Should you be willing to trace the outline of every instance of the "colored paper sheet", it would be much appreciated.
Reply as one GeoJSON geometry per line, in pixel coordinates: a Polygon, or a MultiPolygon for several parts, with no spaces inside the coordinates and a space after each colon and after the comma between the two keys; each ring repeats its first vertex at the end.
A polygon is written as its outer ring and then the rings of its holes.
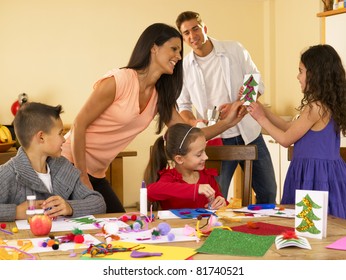
{"type": "MultiPolygon", "coordinates": [[[[21,239],[24,241],[31,241],[33,246],[29,249],[25,251],[32,254],[35,253],[49,252],[60,251],[65,251],[84,248],[88,248],[90,244],[97,244],[101,242],[90,234],[83,234],[85,242],[81,243],[76,243],[72,242],[60,244],[58,250],[54,250],[50,247],[43,247],[38,244],[42,243],[44,241],[49,240],[49,237],[45,237],[28,239],[21,239]]],[[[13,240],[5,240],[5,241],[8,246],[12,246],[18,248],[19,250],[20,246],[17,245],[19,239],[15,239],[13,240]]],[[[56,236],[56,238],[62,237],[60,236],[56,236]]]]}
{"type": "Polygon", "coordinates": [[[214,229],[204,243],[200,248],[196,250],[198,253],[215,254],[219,254],[241,256],[253,256],[258,257],[263,256],[272,245],[275,240],[275,236],[263,236],[238,232],[219,229],[214,229]]]}
{"type": "MultiPolygon", "coordinates": [[[[86,260],[94,260],[98,260],[96,259],[105,260],[112,260],[110,259],[117,260],[183,260],[187,259],[196,254],[195,249],[183,247],[165,246],[154,245],[146,244],[140,244],[141,249],[136,250],[140,252],[159,253],[163,254],[160,256],[154,256],[139,258],[133,258],[129,255],[131,255],[131,251],[123,252],[118,252],[108,255],[97,257],[91,257],[90,254],[85,254],[80,258],[86,260]]],[[[118,241],[114,241],[111,245],[126,248],[131,248],[139,244],[134,243],[118,241]]]]}
{"type": "MultiPolygon", "coordinates": [[[[107,218],[96,218],[92,215],[87,215],[89,216],[85,216],[77,218],[72,218],[58,217],[55,221],[53,219],[51,232],[67,231],[71,231],[77,228],[81,230],[85,230],[96,229],[100,226],[107,222],[112,221],[116,222],[119,227],[127,227],[128,225],[121,221],[115,219],[107,218]]],[[[19,230],[27,230],[31,228],[27,220],[16,220],[16,225],[19,230]]]]}
{"type": "Polygon", "coordinates": [[[191,209],[187,208],[185,209],[171,209],[170,211],[176,216],[183,219],[194,219],[201,215],[204,216],[206,216],[215,215],[213,211],[202,208],[191,209]]]}
{"type": "Polygon", "coordinates": [[[280,235],[284,232],[289,231],[294,231],[294,227],[288,227],[261,222],[253,222],[244,225],[232,227],[233,232],[234,231],[253,234],[260,235],[280,235]]]}
{"type": "Polygon", "coordinates": [[[163,243],[172,242],[193,241],[197,242],[197,237],[195,236],[188,236],[184,234],[184,228],[170,228],[172,229],[168,232],[174,235],[174,239],[171,241],[168,240],[168,236],[160,236],[153,240],[151,237],[152,237],[152,230],[146,230],[137,232],[133,231],[129,232],[119,232],[118,235],[121,239],[121,241],[129,242],[142,243],[163,243]]]}
{"type": "Polygon", "coordinates": [[[327,246],[325,247],[329,249],[342,250],[346,250],[346,237],[342,237],[344,238],[339,239],[333,243],[327,246]]]}
{"type": "Polygon", "coordinates": [[[261,216],[272,216],[286,218],[295,218],[295,209],[289,209],[279,210],[279,208],[271,209],[252,210],[250,210],[246,207],[242,207],[244,208],[237,209],[233,209],[234,212],[239,212],[252,213],[257,214],[261,216]]]}

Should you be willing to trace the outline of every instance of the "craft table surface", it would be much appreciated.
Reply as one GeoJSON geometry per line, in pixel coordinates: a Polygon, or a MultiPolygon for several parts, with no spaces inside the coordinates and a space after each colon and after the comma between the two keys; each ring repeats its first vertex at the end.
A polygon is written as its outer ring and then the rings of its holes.
{"type": "MultiPolygon", "coordinates": [[[[307,238],[311,245],[312,250],[308,250],[295,247],[284,248],[277,251],[275,244],[273,244],[263,257],[244,257],[225,255],[220,255],[202,254],[198,253],[193,256],[193,260],[224,260],[228,259],[239,260],[322,260],[337,260],[346,259],[346,251],[340,250],[335,250],[324,248],[328,245],[341,238],[346,236],[346,220],[341,219],[329,216],[327,228],[327,238],[317,239],[307,238]]],[[[71,252],[55,251],[35,254],[37,259],[50,260],[79,260],[83,249],[76,249],[77,257],[72,258],[69,256],[71,252]]],[[[294,219],[275,217],[262,217],[251,220],[253,222],[260,221],[283,226],[294,227],[294,219]]],[[[183,227],[187,224],[194,228],[197,220],[187,219],[178,219],[160,220],[156,219],[150,226],[151,228],[163,221],[168,222],[173,227],[183,227]]],[[[35,238],[29,230],[21,230],[17,233],[10,235],[0,232],[0,238],[5,239],[18,239],[35,238]]],[[[205,237],[202,237],[201,242],[182,242],[160,243],[159,245],[198,248],[203,244],[205,237]]],[[[224,221],[223,224],[231,227],[246,224],[250,219],[244,219],[239,222],[230,222],[224,221]]],[[[104,214],[102,215],[95,215],[95,218],[118,217],[122,214],[104,214]]],[[[94,230],[85,230],[84,233],[94,234],[100,232],[99,228],[94,230]]],[[[63,235],[71,232],[58,232],[54,235],[63,235]]],[[[11,228],[15,226],[15,222],[6,224],[11,228]]],[[[96,237],[102,242],[104,242],[103,237],[96,237]]],[[[205,224],[202,221],[201,225],[205,224]]]]}

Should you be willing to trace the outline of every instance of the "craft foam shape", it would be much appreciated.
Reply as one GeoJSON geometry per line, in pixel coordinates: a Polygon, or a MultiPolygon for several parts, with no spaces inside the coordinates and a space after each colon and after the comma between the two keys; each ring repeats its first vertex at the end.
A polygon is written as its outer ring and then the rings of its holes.
{"type": "Polygon", "coordinates": [[[240,100],[244,100],[246,101],[242,104],[246,106],[250,105],[250,103],[255,102],[257,99],[258,91],[260,80],[260,74],[245,74],[243,82],[243,86],[244,88],[243,93],[240,99],[240,100]]]}

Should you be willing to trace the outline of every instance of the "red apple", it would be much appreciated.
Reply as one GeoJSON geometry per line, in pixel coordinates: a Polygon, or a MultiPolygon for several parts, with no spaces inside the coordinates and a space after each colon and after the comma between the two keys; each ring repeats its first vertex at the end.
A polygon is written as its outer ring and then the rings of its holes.
{"type": "Polygon", "coordinates": [[[36,213],[30,220],[30,229],[32,233],[36,236],[44,236],[49,234],[51,230],[52,226],[52,221],[48,216],[43,213],[39,213],[39,214],[36,213]]]}

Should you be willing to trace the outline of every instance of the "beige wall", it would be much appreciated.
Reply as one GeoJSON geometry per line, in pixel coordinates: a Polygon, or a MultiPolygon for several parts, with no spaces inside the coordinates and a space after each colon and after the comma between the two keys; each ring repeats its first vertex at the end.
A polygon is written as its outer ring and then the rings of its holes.
{"type": "MultiPolygon", "coordinates": [[[[125,1],[113,0],[61,0],[57,1],[35,0],[0,0],[0,123],[9,124],[13,119],[10,108],[20,92],[28,93],[30,101],[44,102],[53,105],[62,104],[65,110],[63,120],[66,124],[71,123],[76,114],[91,92],[93,83],[109,69],[124,66],[128,60],[136,40],[145,27],[155,22],[163,22],[173,25],[177,14],[185,10],[194,10],[200,12],[208,27],[209,35],[218,39],[231,40],[239,40],[250,52],[262,74],[266,85],[266,93],[263,97],[263,102],[271,104],[273,110],[282,115],[295,114],[294,108],[300,101],[300,91],[296,77],[300,50],[307,46],[320,42],[320,20],[315,15],[322,10],[321,1],[281,0],[189,0],[179,1],[157,0],[129,0],[125,1]]],[[[138,191],[149,151],[149,147],[157,137],[154,133],[154,122],[148,130],[137,137],[128,148],[138,151],[138,157],[125,159],[125,206],[133,205],[138,199],[138,191]]]]}

